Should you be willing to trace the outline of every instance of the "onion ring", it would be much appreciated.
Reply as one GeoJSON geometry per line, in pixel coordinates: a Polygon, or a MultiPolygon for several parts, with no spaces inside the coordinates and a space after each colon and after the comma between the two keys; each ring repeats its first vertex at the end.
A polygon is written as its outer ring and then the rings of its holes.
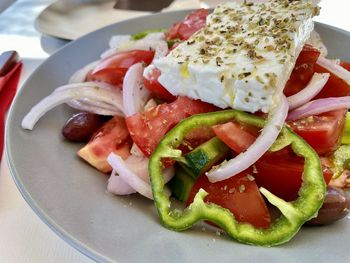
{"type": "Polygon", "coordinates": [[[80,83],[85,81],[88,74],[91,71],[98,65],[99,61],[93,61],[82,68],[76,71],[70,78],[68,83],[80,83]]]}
{"type": "Polygon", "coordinates": [[[308,102],[313,98],[320,92],[327,82],[331,74],[327,73],[314,73],[310,81],[304,89],[303,89],[299,92],[287,98],[289,105],[289,110],[295,109],[296,108],[308,102]]]}
{"type": "Polygon", "coordinates": [[[144,69],[141,63],[138,63],[131,66],[128,70],[124,78],[123,85],[123,98],[124,112],[126,116],[130,116],[141,111],[149,98],[150,94],[148,90],[144,87],[143,82],[143,71],[144,69]]]}
{"type": "Polygon", "coordinates": [[[107,159],[108,162],[112,167],[119,175],[122,180],[142,195],[148,198],[153,200],[153,196],[151,186],[140,178],[129,168],[128,167],[124,160],[119,156],[113,153],[110,153],[107,159]]]}
{"type": "Polygon", "coordinates": [[[113,170],[108,181],[107,187],[107,191],[113,194],[118,195],[126,195],[136,193],[136,190],[135,190],[119,176],[117,175],[115,170],[113,170]]]}
{"type": "Polygon", "coordinates": [[[97,100],[105,103],[110,105],[114,105],[116,110],[120,114],[116,114],[124,117],[121,91],[116,90],[113,92],[104,88],[100,88],[98,83],[90,82],[84,83],[77,83],[65,85],[58,88],[52,93],[48,96],[43,99],[31,109],[23,119],[21,124],[24,129],[32,130],[37,121],[47,112],[60,104],[68,102],[75,99],[79,99],[86,98],[92,100],[97,100]]]}
{"type": "Polygon", "coordinates": [[[311,101],[304,105],[300,107],[295,109],[288,114],[287,120],[290,121],[297,120],[303,118],[308,117],[312,115],[316,115],[334,110],[341,109],[350,108],[350,96],[346,96],[344,97],[332,97],[319,99],[311,101]]]}
{"type": "Polygon", "coordinates": [[[323,57],[319,57],[316,63],[329,71],[346,82],[349,86],[350,84],[350,71],[347,70],[335,62],[331,60],[327,59],[323,57]]]}
{"type": "MultiPolygon", "coordinates": [[[[150,183],[150,179],[148,171],[148,166],[149,158],[136,156],[131,155],[125,160],[118,156],[118,160],[110,161],[108,156],[108,162],[114,169],[108,182],[107,189],[108,191],[118,195],[123,195],[138,192],[147,197],[144,193],[148,193],[148,188],[152,189],[151,188],[150,183]],[[118,177],[113,173],[118,173],[119,175],[118,177]],[[139,178],[139,179],[132,178],[135,176],[139,178]],[[139,182],[140,178],[144,183],[139,182]],[[122,176],[121,173],[125,173],[122,176]],[[128,179],[124,178],[128,177],[128,179]]],[[[173,167],[169,167],[164,170],[164,178],[165,184],[174,176],[175,172],[173,167]]],[[[114,154],[115,156],[110,158],[115,158],[116,154],[112,153],[110,155],[114,154]]]]}

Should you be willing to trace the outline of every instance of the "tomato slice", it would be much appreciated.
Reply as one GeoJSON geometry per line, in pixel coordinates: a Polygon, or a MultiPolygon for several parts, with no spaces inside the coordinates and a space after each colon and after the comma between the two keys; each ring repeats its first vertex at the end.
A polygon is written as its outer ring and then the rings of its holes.
{"type": "Polygon", "coordinates": [[[314,70],[315,64],[320,54],[318,50],[310,45],[305,44],[303,48],[298,57],[290,78],[286,84],[284,89],[284,93],[287,97],[295,94],[305,88],[308,83],[314,74],[314,70]]]}
{"type": "Polygon", "coordinates": [[[340,65],[346,69],[346,70],[350,71],[350,63],[345,61],[341,61],[340,64],[340,65]]]}
{"type": "MultiPolygon", "coordinates": [[[[273,153],[267,153],[263,156],[255,163],[253,176],[254,176],[258,185],[264,187],[281,198],[287,201],[291,201],[296,199],[302,182],[302,175],[304,167],[304,160],[286,149],[286,150],[273,153]]],[[[325,181],[327,185],[332,177],[332,172],[324,166],[323,171],[325,181]]]]}
{"type": "Polygon", "coordinates": [[[258,131],[255,132],[255,136],[250,133],[245,126],[243,126],[235,122],[230,122],[226,123],[213,126],[212,128],[215,134],[227,145],[237,153],[243,152],[244,151],[248,149],[250,145],[254,142],[257,136],[258,131]]]}
{"type": "Polygon", "coordinates": [[[103,172],[110,172],[112,169],[108,163],[107,158],[110,153],[113,152],[125,159],[130,156],[131,140],[125,122],[124,118],[116,116],[110,120],[103,125],[92,137],[90,141],[84,147],[78,151],[78,155],[86,161],[97,169],[103,172]]]}
{"type": "Polygon", "coordinates": [[[256,183],[251,176],[252,172],[250,168],[248,170],[241,173],[226,180],[214,183],[210,183],[205,175],[202,175],[196,182],[192,188],[187,202],[188,206],[193,200],[195,195],[199,190],[201,188],[208,192],[207,198],[203,199],[207,202],[214,203],[230,210],[234,214],[236,219],[241,222],[247,222],[259,228],[268,228],[271,222],[270,214],[264,200],[259,191],[256,183]]]}
{"type": "MultiPolygon", "coordinates": [[[[330,73],[330,77],[326,84],[319,94],[315,98],[337,97],[346,96],[350,94],[350,87],[347,83],[319,65],[316,62],[320,54],[320,52],[316,49],[310,45],[306,44],[300,54],[296,62],[295,66],[289,79],[284,89],[284,93],[287,97],[295,94],[305,88],[315,72],[320,73],[330,73]]],[[[341,62],[340,65],[344,67],[345,69],[350,70],[350,63],[345,62],[341,62]]]]}
{"type": "Polygon", "coordinates": [[[122,52],[104,59],[95,67],[93,71],[89,73],[87,77],[87,81],[100,81],[108,83],[112,85],[118,86],[122,84],[125,75],[129,67],[137,63],[142,62],[148,65],[152,62],[154,55],[154,51],[137,50],[122,52]]]}
{"type": "Polygon", "coordinates": [[[341,137],[344,127],[346,110],[338,110],[334,111],[328,112],[315,116],[313,116],[295,121],[289,122],[288,123],[293,130],[300,136],[308,142],[315,150],[319,154],[325,154],[335,150],[339,145],[341,137]]]}
{"type": "MultiPolygon", "coordinates": [[[[253,175],[256,179],[257,185],[262,186],[269,190],[276,195],[288,201],[295,200],[301,185],[304,166],[304,160],[296,156],[290,149],[285,149],[274,153],[266,153],[257,161],[253,167],[253,175]]],[[[307,125],[305,120],[299,125],[295,124],[299,129],[303,126],[307,126],[303,134],[299,134],[306,140],[311,140],[316,143],[310,146],[322,151],[334,149],[339,141],[342,129],[335,127],[344,123],[344,110],[340,110],[334,112],[328,113],[322,117],[318,118],[319,122],[315,122],[314,125],[307,125]],[[332,141],[332,138],[336,138],[336,142],[332,141]],[[334,133],[333,137],[330,133],[334,133]]],[[[256,130],[252,130],[251,127],[239,127],[239,123],[228,123],[224,124],[213,126],[214,133],[232,149],[237,153],[245,151],[253,142],[258,134],[256,130]]],[[[332,172],[323,161],[323,169],[325,181],[328,184],[332,176],[332,172]]]]}
{"type": "MultiPolygon", "coordinates": [[[[330,77],[326,84],[321,91],[315,98],[315,99],[319,98],[336,97],[348,96],[350,93],[350,85],[346,83],[346,82],[327,70],[322,67],[321,66],[316,64],[315,67],[315,72],[322,73],[330,73],[330,77]]],[[[350,64],[346,62],[342,62],[340,65],[344,67],[345,69],[350,70],[350,64]]]]}
{"type": "Polygon", "coordinates": [[[196,114],[209,112],[217,110],[217,108],[210,104],[196,100],[192,100],[186,97],[178,97],[173,103],[164,103],[152,108],[144,113],[138,113],[126,118],[126,123],[133,140],[136,144],[147,157],[149,157],[165,134],[178,123],[189,116],[196,114]]]}
{"type": "Polygon", "coordinates": [[[184,20],[173,25],[166,33],[166,38],[167,40],[176,39],[178,38],[182,40],[186,40],[192,36],[193,34],[206,25],[206,18],[208,14],[208,10],[206,9],[199,9],[192,12],[186,16],[184,20]]]}
{"type": "Polygon", "coordinates": [[[170,102],[174,101],[177,98],[174,96],[161,85],[158,81],[158,79],[161,73],[158,69],[154,67],[148,72],[147,76],[143,78],[143,81],[145,86],[151,93],[154,96],[165,101],[170,102]]]}

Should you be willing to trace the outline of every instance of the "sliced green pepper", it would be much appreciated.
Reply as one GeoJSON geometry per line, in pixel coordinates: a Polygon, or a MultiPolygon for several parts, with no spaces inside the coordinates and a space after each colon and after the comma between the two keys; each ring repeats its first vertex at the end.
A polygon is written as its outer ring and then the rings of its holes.
{"type": "Polygon", "coordinates": [[[341,145],[333,154],[333,162],[334,166],[332,170],[333,172],[333,177],[331,178],[335,179],[339,177],[344,171],[346,169],[348,169],[350,162],[350,145],[348,144],[346,145],[341,145]]]}
{"type": "Polygon", "coordinates": [[[343,133],[341,139],[341,144],[350,144],[350,113],[348,112],[347,112],[345,120],[345,123],[343,133]]]}
{"type": "Polygon", "coordinates": [[[239,122],[260,127],[265,126],[265,120],[261,118],[236,110],[227,110],[218,112],[196,115],[186,119],[180,123],[167,134],[158,145],[150,159],[149,166],[149,171],[154,199],[155,204],[162,223],[166,227],[173,230],[180,231],[187,229],[200,220],[207,220],[216,224],[228,233],[232,238],[244,243],[265,246],[271,246],[281,244],[290,240],[298,231],[305,222],[316,216],[319,209],[322,205],[324,200],[326,189],[319,158],[316,152],[302,139],[288,128],[283,126],[280,137],[270,150],[276,151],[288,145],[290,145],[293,150],[297,155],[305,158],[304,172],[302,177],[303,181],[302,185],[299,191],[299,195],[298,199],[292,202],[286,202],[265,189],[261,187],[260,191],[272,205],[276,206],[281,212],[281,216],[272,223],[268,229],[264,229],[256,228],[250,224],[238,222],[229,210],[212,203],[207,203],[203,201],[207,194],[202,188],[197,193],[192,204],[181,211],[177,209],[171,210],[171,205],[169,197],[164,191],[164,182],[162,172],[163,169],[162,158],[171,158],[176,159],[181,158],[182,152],[177,148],[181,143],[189,132],[198,126],[206,126],[210,127],[217,124],[235,120],[239,122]]]}

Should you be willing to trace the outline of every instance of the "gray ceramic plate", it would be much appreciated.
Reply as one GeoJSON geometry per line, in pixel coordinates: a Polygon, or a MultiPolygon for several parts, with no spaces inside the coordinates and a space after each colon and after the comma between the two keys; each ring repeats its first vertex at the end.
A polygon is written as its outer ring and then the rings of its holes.
{"type": "MultiPolygon", "coordinates": [[[[136,33],[143,30],[162,27],[167,27],[184,16],[187,12],[174,12],[143,17],[119,23],[109,26],[87,35],[69,44],[46,60],[31,76],[16,98],[10,113],[6,134],[6,143],[10,169],[19,189],[28,203],[43,221],[49,225],[56,233],[73,246],[96,261],[117,262],[281,262],[344,262],[350,259],[349,243],[350,239],[350,223],[348,218],[330,226],[315,228],[305,228],[290,242],[280,247],[264,248],[245,245],[237,243],[224,236],[218,236],[209,231],[202,232],[200,227],[181,233],[170,231],[160,225],[152,202],[136,195],[128,197],[118,197],[107,194],[105,190],[107,177],[99,173],[78,159],[74,153],[81,146],[65,142],[59,132],[71,112],[67,107],[61,106],[46,114],[38,123],[32,132],[21,129],[20,124],[23,117],[32,106],[58,86],[66,83],[71,73],[94,59],[106,48],[109,38],[114,34],[136,33]]],[[[322,36],[330,51],[330,56],[350,60],[350,34],[325,25],[318,24],[317,29],[322,36]]]]}

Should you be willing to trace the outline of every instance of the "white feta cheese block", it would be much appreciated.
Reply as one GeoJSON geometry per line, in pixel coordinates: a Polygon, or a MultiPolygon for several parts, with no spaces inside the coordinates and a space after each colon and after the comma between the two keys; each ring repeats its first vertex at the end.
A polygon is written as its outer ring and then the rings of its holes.
{"type": "Polygon", "coordinates": [[[154,61],[155,66],[162,72],[159,81],[172,95],[186,96],[211,103],[221,108],[233,108],[251,112],[261,111],[267,112],[276,104],[291,73],[298,55],[313,29],[312,17],[318,12],[318,8],[313,5],[311,1],[298,1],[278,0],[265,3],[242,3],[230,2],[217,6],[212,14],[208,16],[206,26],[169,53],[169,55],[154,61]]]}

